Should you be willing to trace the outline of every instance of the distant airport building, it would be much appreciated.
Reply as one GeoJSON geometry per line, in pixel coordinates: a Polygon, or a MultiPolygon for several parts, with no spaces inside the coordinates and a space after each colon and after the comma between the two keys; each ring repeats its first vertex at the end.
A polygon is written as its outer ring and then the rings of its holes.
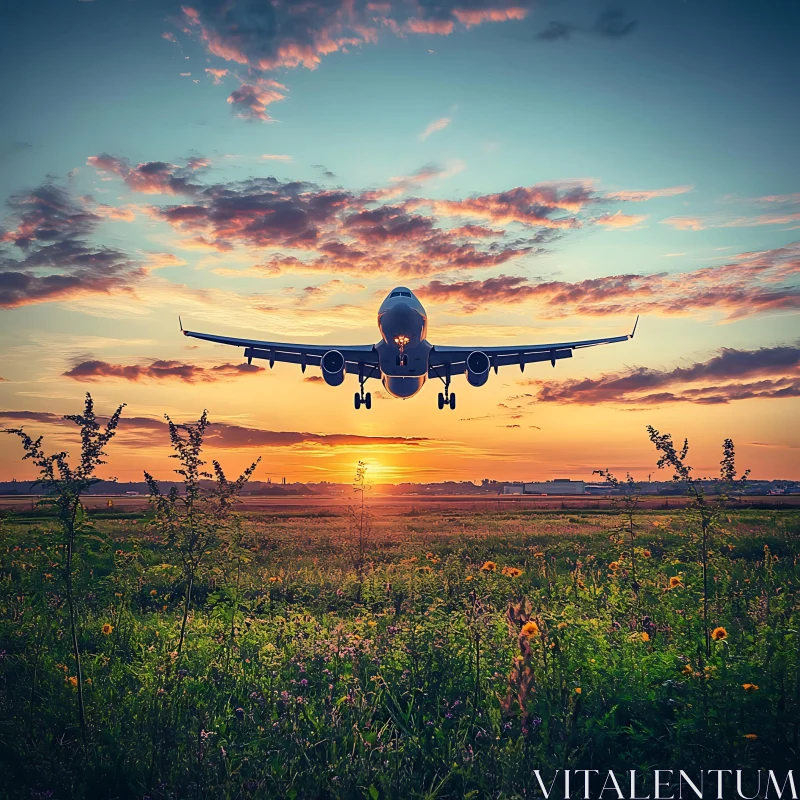
{"type": "Polygon", "coordinates": [[[555,479],[548,481],[506,484],[504,487],[504,494],[549,495],[580,495],[585,493],[586,483],[583,481],[567,479],[555,479]]]}

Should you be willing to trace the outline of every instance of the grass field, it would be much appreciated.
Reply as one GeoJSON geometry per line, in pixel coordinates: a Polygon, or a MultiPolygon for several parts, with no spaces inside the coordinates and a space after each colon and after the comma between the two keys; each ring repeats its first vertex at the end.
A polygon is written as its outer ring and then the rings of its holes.
{"type": "Polygon", "coordinates": [[[6,518],[0,542],[0,794],[4,797],[111,798],[368,797],[535,797],[532,769],[770,768],[797,766],[800,711],[799,512],[736,510],[721,517],[710,558],[709,624],[716,631],[707,656],[702,616],[702,581],[690,522],[682,511],[637,511],[633,550],[616,511],[473,510],[455,507],[434,509],[375,509],[364,527],[341,507],[246,512],[237,517],[237,536],[215,548],[194,585],[184,646],[177,652],[186,589],[178,563],[145,513],[96,509],[76,555],[74,574],[86,725],[83,743],[76,710],[77,678],[72,656],[63,572],[64,549],[54,545],[54,523],[38,509],[6,518]]]}

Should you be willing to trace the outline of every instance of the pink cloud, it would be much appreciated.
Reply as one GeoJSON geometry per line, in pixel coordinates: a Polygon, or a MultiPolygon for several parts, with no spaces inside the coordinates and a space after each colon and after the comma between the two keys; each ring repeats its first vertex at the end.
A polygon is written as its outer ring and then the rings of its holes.
{"type": "Polygon", "coordinates": [[[475,26],[488,22],[500,22],[512,20],[523,20],[527,15],[527,10],[520,7],[509,7],[507,8],[493,8],[469,10],[455,9],[453,13],[457,20],[469,28],[475,26]]]}
{"type": "Polygon", "coordinates": [[[649,215],[627,215],[617,210],[616,213],[603,216],[595,219],[594,222],[597,224],[613,228],[625,228],[638,225],[646,220],[649,215]]]}
{"type": "Polygon", "coordinates": [[[442,117],[432,122],[420,133],[419,138],[422,141],[426,140],[431,134],[443,130],[451,123],[451,117],[442,117]]]}

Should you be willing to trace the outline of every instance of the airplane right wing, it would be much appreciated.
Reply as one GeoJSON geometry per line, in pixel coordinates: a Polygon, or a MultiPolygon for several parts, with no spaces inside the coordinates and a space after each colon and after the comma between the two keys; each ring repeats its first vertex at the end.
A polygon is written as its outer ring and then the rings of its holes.
{"type": "Polygon", "coordinates": [[[574,350],[600,345],[626,341],[633,338],[639,321],[637,316],[632,332],[625,335],[567,342],[527,345],[475,347],[453,346],[434,346],[430,354],[429,377],[443,377],[444,370],[454,375],[465,371],[470,353],[479,352],[488,357],[490,366],[497,372],[499,366],[518,365],[523,372],[525,364],[550,361],[554,366],[556,360],[572,357],[574,350]]]}

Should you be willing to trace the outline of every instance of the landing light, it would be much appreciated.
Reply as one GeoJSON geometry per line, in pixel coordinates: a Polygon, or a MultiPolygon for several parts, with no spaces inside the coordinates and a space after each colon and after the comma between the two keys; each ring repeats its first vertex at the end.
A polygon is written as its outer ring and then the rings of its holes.
{"type": "Polygon", "coordinates": [[[394,342],[399,345],[401,352],[404,348],[410,341],[409,337],[404,335],[399,335],[394,338],[394,342]]]}

